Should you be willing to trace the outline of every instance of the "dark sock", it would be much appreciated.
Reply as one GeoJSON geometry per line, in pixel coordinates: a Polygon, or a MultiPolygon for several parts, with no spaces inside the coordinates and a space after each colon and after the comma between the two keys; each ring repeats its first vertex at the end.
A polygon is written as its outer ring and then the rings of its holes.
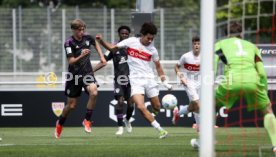
{"type": "Polygon", "coordinates": [[[93,113],[93,109],[86,109],[85,119],[88,121],[91,121],[91,118],[93,113]]]}
{"type": "Polygon", "coordinates": [[[63,126],[66,120],[66,117],[60,116],[59,119],[59,123],[58,121],[59,125],[63,126]]]}
{"type": "Polygon", "coordinates": [[[118,102],[115,107],[115,113],[117,117],[117,125],[119,126],[123,126],[123,116],[124,116],[123,112],[123,108],[124,102],[123,101],[123,97],[121,97],[117,99],[118,102]]]}
{"type": "Polygon", "coordinates": [[[127,107],[127,111],[126,118],[128,121],[132,116],[134,109],[134,105],[133,104],[129,105],[128,103],[127,107]]]}
{"type": "Polygon", "coordinates": [[[117,114],[117,122],[118,126],[123,126],[123,114],[117,114]]]}

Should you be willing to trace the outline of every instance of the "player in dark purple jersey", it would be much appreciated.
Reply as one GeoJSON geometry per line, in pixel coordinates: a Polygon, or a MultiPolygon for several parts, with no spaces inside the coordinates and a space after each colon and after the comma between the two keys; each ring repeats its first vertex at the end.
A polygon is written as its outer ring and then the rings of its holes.
{"type": "MultiPolygon", "coordinates": [[[[124,131],[123,130],[123,121],[125,124],[127,132],[132,132],[132,127],[130,121],[129,121],[132,115],[134,109],[133,102],[132,102],[130,97],[131,91],[131,89],[129,81],[129,67],[127,63],[127,59],[128,55],[126,50],[127,49],[124,48],[120,49],[115,53],[108,51],[104,54],[105,59],[108,61],[112,59],[113,60],[114,72],[115,77],[114,78],[114,94],[116,101],[117,99],[117,104],[115,107],[115,112],[117,116],[118,131],[114,134],[118,135],[122,135],[124,131]],[[123,118],[123,107],[125,99],[127,102],[127,111],[126,116],[127,117],[123,118]]],[[[119,40],[118,42],[128,38],[131,31],[129,27],[127,26],[120,26],[118,29],[119,40]]],[[[94,71],[94,72],[100,69],[106,65],[100,62],[95,66],[94,71]]]]}
{"type": "Polygon", "coordinates": [[[90,47],[94,46],[99,56],[100,60],[102,64],[106,64],[106,61],[102,53],[101,49],[99,45],[92,36],[85,34],[86,25],[81,19],[76,19],[71,22],[71,28],[73,35],[66,40],[64,46],[67,58],[69,64],[68,71],[65,88],[65,95],[68,97],[67,104],[63,110],[62,114],[56,122],[55,137],[59,139],[61,134],[63,125],[67,117],[72,110],[74,110],[77,104],[77,99],[81,94],[83,87],[85,91],[89,96],[85,117],[82,123],[86,132],[91,133],[91,117],[96,104],[97,90],[97,82],[95,78],[90,60],[90,51],[91,53],[90,47]]]}

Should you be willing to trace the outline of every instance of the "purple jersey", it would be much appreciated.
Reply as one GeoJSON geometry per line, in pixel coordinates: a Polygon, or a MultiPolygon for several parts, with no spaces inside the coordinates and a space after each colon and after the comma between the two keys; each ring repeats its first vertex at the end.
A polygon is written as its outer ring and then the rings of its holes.
{"type": "MultiPolygon", "coordinates": [[[[95,40],[92,36],[88,35],[84,35],[80,41],[76,40],[73,36],[70,37],[65,41],[64,46],[67,58],[72,57],[76,57],[80,56],[83,49],[90,49],[91,45],[95,46],[95,40]]],[[[92,66],[90,60],[90,54],[87,55],[79,60],[78,61],[78,62],[72,65],[69,65],[68,70],[68,72],[72,73],[74,75],[82,75],[93,74],[93,71],[92,66]]]]}
{"type": "Polygon", "coordinates": [[[114,80],[116,81],[118,77],[125,76],[129,77],[129,67],[127,61],[128,57],[127,50],[125,48],[121,48],[115,53],[111,53],[113,52],[107,51],[104,55],[105,59],[108,61],[112,59],[113,59],[114,72],[115,74],[114,80]]]}

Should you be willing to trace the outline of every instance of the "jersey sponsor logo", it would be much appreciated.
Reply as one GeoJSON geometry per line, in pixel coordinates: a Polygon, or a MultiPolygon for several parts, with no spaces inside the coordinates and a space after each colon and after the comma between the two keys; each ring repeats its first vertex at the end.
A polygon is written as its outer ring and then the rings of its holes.
{"type": "Polygon", "coordinates": [[[67,47],[66,50],[67,55],[68,54],[72,53],[72,51],[71,47],[67,47]]]}
{"type": "Polygon", "coordinates": [[[140,59],[146,61],[150,61],[152,56],[152,55],[142,51],[137,50],[132,48],[128,48],[127,51],[129,56],[140,59]]]}
{"type": "Polygon", "coordinates": [[[190,71],[199,71],[200,69],[200,65],[198,64],[184,64],[184,68],[190,71]]]}
{"type": "Polygon", "coordinates": [[[61,115],[65,105],[64,106],[64,102],[52,102],[52,110],[57,117],[59,117],[61,115]]]}

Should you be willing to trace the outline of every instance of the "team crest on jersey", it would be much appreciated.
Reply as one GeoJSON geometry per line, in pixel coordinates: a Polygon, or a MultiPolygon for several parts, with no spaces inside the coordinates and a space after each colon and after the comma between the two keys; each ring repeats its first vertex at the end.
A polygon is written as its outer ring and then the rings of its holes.
{"type": "Polygon", "coordinates": [[[117,87],[115,90],[115,93],[119,93],[120,91],[119,87],[118,89],[117,87]]]}
{"type": "Polygon", "coordinates": [[[89,41],[87,39],[86,42],[85,42],[88,47],[89,45],[89,41]]]}
{"type": "Polygon", "coordinates": [[[64,106],[64,102],[52,102],[52,109],[55,115],[58,117],[61,115],[65,105],[64,106]]]}

